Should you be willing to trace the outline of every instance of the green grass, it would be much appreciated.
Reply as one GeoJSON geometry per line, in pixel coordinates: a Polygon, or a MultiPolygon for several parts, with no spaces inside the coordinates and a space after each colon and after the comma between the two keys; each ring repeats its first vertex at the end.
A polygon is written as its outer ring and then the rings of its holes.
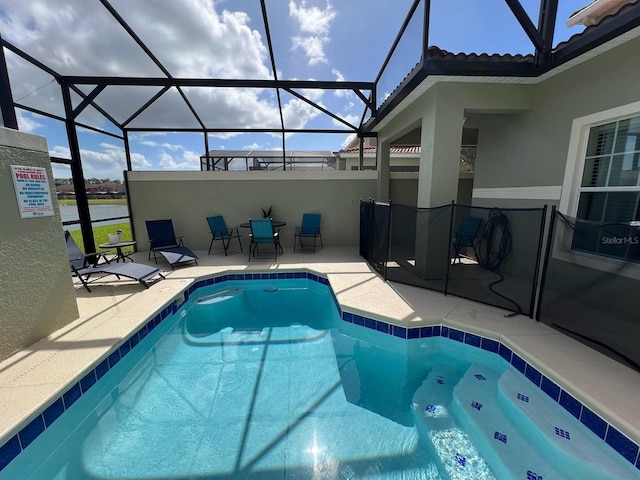
{"type": "MultiPolygon", "coordinates": [[[[121,237],[123,241],[132,240],[131,226],[129,222],[124,222],[118,224],[102,226],[97,226],[93,227],[94,238],[96,246],[96,248],[99,244],[108,243],[108,235],[115,233],[118,229],[122,230],[121,237]]],[[[82,234],[80,230],[74,230],[69,232],[84,253],[84,247],[82,238],[82,234]]],[[[129,253],[133,252],[133,247],[126,247],[122,249],[123,253],[129,253]]]]}

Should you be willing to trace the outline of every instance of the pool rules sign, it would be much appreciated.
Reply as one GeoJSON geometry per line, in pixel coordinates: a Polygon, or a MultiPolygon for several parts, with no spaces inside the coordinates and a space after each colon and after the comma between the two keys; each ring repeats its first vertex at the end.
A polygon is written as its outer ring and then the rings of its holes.
{"type": "Polygon", "coordinates": [[[41,167],[21,166],[11,165],[11,171],[21,218],[31,218],[49,216],[53,216],[54,214],[50,188],[46,169],[41,167]]]}

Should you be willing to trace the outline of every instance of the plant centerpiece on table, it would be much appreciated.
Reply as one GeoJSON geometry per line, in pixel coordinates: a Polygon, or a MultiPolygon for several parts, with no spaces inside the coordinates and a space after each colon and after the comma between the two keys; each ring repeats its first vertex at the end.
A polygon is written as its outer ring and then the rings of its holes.
{"type": "Polygon", "coordinates": [[[116,244],[121,242],[122,229],[116,229],[114,233],[110,234],[108,234],[109,242],[111,244],[116,244]]]}
{"type": "Polygon", "coordinates": [[[263,218],[271,218],[272,216],[272,206],[269,206],[268,210],[262,209],[261,209],[263,214],[263,218]]]}

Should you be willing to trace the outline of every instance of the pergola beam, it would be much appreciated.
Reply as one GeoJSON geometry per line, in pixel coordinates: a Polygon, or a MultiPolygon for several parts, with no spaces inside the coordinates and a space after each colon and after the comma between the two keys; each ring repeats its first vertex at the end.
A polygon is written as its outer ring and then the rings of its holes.
{"type": "Polygon", "coordinates": [[[121,86],[196,87],[243,88],[261,88],[265,89],[286,88],[313,89],[340,90],[373,90],[375,82],[351,81],[332,81],[298,80],[252,79],[224,79],[202,78],[174,78],[152,77],[125,77],[103,76],[77,76],[71,75],[62,77],[68,84],[83,85],[97,85],[105,83],[111,86],[121,86]]]}
{"type": "Polygon", "coordinates": [[[357,127],[356,127],[338,116],[334,114],[318,104],[308,99],[302,95],[290,89],[285,89],[287,92],[296,97],[329,116],[350,128],[357,131],[357,127]]]}
{"type": "Polygon", "coordinates": [[[536,52],[544,51],[547,47],[545,44],[545,40],[540,33],[518,0],[505,0],[505,1],[520,24],[526,34],[534,45],[536,52]]]}
{"type": "Polygon", "coordinates": [[[10,80],[6,60],[4,53],[4,49],[0,44],[0,112],[3,120],[4,126],[16,130],[18,129],[18,125],[12,93],[10,85],[10,80]]]}
{"type": "Polygon", "coordinates": [[[161,128],[143,127],[126,127],[124,132],[160,132],[199,133],[205,132],[206,133],[277,133],[328,133],[345,134],[357,133],[357,130],[341,129],[300,129],[284,128],[284,130],[280,128],[248,128],[244,129],[234,128],[205,128],[204,130],[200,128],[181,128],[165,127],[161,128]]]}
{"type": "MultiPolygon", "coordinates": [[[[119,129],[122,130],[122,125],[116,120],[107,112],[99,105],[93,101],[91,101],[90,104],[93,108],[101,114],[114,125],[119,129]]],[[[74,85],[69,85],[70,89],[72,90],[82,98],[86,98],[86,95],[81,89],[74,85]]]]}
{"type": "Polygon", "coordinates": [[[556,22],[557,20],[558,0],[542,0],[540,8],[538,29],[543,38],[545,46],[544,50],[536,53],[536,64],[539,65],[549,61],[553,44],[553,40],[556,22]]]}
{"type": "Polygon", "coordinates": [[[106,88],[107,84],[100,84],[94,88],[89,94],[85,96],[83,100],[72,112],[72,118],[75,120],[89,104],[92,104],[94,99],[106,88]]]}
{"type": "MultiPolygon", "coordinates": [[[[265,0],[260,0],[260,2],[267,43],[274,80],[277,82],[278,78],[274,52],[271,38],[269,25],[265,0]]],[[[281,125],[281,139],[283,152],[285,151],[286,147],[286,137],[284,133],[284,117],[282,109],[282,102],[279,88],[276,88],[276,94],[278,106],[280,123],[281,125]]],[[[283,153],[282,159],[283,165],[283,170],[286,170],[286,160],[283,153]]],[[[228,166],[225,161],[225,170],[228,166]]]]}
{"type": "Polygon", "coordinates": [[[72,112],[73,112],[70,89],[68,85],[62,84],[61,89],[66,118],[65,123],[71,159],[70,167],[72,175],[75,193],[77,210],[83,239],[84,248],[86,253],[92,253],[96,252],[95,241],[92,226],[87,194],[85,188],[85,179],[83,171],[80,150],[75,123],[72,118],[72,112]]]}

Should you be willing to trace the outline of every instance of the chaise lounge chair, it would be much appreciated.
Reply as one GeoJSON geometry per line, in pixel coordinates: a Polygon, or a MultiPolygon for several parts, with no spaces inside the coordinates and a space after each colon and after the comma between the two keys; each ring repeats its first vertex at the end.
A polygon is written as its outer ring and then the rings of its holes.
{"type": "Polygon", "coordinates": [[[161,254],[170,265],[172,269],[178,264],[192,261],[197,265],[198,256],[183,244],[182,237],[176,237],[171,219],[146,221],[146,226],[150,243],[149,260],[152,254],[155,262],[157,263],[157,254],[161,254]]]}
{"type": "Polygon", "coordinates": [[[148,281],[157,276],[165,278],[160,269],[146,265],[135,263],[117,263],[113,264],[107,263],[99,263],[99,259],[107,257],[99,253],[86,255],[82,253],[75,241],[68,231],[65,231],[65,238],[72,275],[77,277],[88,292],[91,292],[88,283],[99,279],[107,275],[114,275],[119,279],[123,277],[135,280],[142,284],[145,288],[149,288],[148,281]],[[99,278],[90,279],[95,275],[99,275],[99,278]]]}

